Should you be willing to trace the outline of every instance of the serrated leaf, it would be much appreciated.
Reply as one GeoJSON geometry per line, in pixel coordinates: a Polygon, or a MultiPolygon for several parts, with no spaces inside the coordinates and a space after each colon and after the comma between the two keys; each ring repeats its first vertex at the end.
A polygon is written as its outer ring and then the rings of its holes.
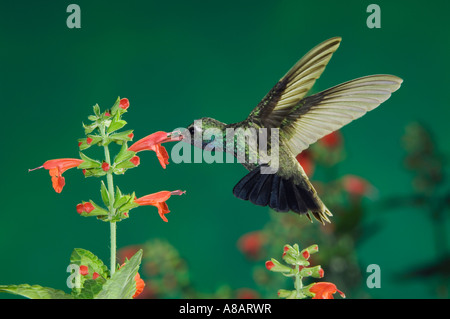
{"type": "Polygon", "coordinates": [[[21,285],[0,285],[0,292],[3,292],[22,296],[31,299],[74,299],[71,295],[65,293],[64,291],[46,287],[44,287],[37,285],[19,284],[21,285]]]}
{"type": "Polygon", "coordinates": [[[109,207],[110,200],[109,197],[109,193],[102,179],[101,184],[101,196],[104,203],[106,207],[109,207]]]}
{"type": "Polygon", "coordinates": [[[82,290],[86,281],[93,278],[93,273],[95,272],[105,279],[109,277],[109,271],[106,265],[104,265],[102,261],[96,256],[91,252],[87,250],[79,248],[75,248],[70,257],[70,263],[80,266],[88,266],[88,274],[84,276],[80,275],[80,282],[82,288],[74,288],[72,293],[77,296],[82,290]]]}
{"type": "Polygon", "coordinates": [[[124,266],[117,270],[111,278],[103,285],[102,289],[95,297],[95,299],[131,299],[134,294],[136,290],[136,286],[135,277],[139,269],[142,257],[142,248],[128,261],[126,262],[124,266]]]}
{"type": "Polygon", "coordinates": [[[102,287],[105,282],[105,281],[99,278],[95,280],[93,279],[89,279],[84,282],[83,287],[79,292],[80,293],[74,293],[73,296],[77,299],[94,299],[94,298],[102,289],[102,287]]]}
{"type": "Polygon", "coordinates": [[[95,121],[99,118],[97,116],[93,115],[89,115],[88,118],[90,121],[95,121]]]}

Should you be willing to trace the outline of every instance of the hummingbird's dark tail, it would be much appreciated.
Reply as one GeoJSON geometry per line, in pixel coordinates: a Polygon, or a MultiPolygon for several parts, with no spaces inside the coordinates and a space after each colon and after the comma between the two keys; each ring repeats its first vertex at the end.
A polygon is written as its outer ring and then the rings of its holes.
{"type": "Polygon", "coordinates": [[[237,183],[233,190],[233,194],[238,198],[251,201],[253,203],[260,206],[268,206],[278,212],[285,212],[292,211],[298,214],[305,214],[310,220],[309,211],[318,220],[323,224],[330,221],[327,216],[332,216],[318,196],[314,188],[307,177],[297,184],[295,184],[293,178],[287,179],[281,177],[277,174],[261,174],[261,165],[249,173],[237,183]]]}

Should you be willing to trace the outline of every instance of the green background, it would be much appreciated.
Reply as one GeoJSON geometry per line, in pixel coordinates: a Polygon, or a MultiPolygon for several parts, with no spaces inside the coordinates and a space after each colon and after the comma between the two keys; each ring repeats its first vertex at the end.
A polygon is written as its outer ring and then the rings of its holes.
{"type": "MultiPolygon", "coordinates": [[[[77,139],[83,137],[82,123],[97,102],[102,109],[110,107],[118,96],[129,98],[131,105],[125,119],[135,131],[135,140],[157,131],[187,126],[195,119],[208,115],[228,123],[242,120],[274,84],[301,56],[318,43],[333,36],[342,36],[343,42],[314,89],[318,91],[357,77],[379,73],[390,73],[405,79],[401,89],[379,108],[343,129],[347,158],[340,168],[340,173],[358,175],[368,180],[378,189],[380,198],[412,192],[411,175],[401,167],[404,155],[400,141],[406,124],[419,119],[430,126],[442,151],[449,155],[450,43],[448,23],[449,2],[397,1],[375,1],[381,8],[381,29],[369,29],[366,24],[368,1],[151,1],[76,1],[81,8],[81,29],[69,29],[66,25],[68,1],[2,1],[0,11],[0,72],[1,106],[0,258],[0,284],[30,283],[66,290],[67,266],[71,250],[76,247],[88,249],[109,264],[109,226],[105,223],[79,216],[74,209],[77,203],[91,198],[100,202],[99,179],[84,179],[77,169],[65,172],[66,186],[61,194],[54,193],[47,170],[27,172],[49,159],[78,156],[77,139]]],[[[133,210],[130,218],[118,224],[118,246],[138,244],[155,237],[166,238],[189,263],[194,282],[200,289],[211,290],[223,282],[235,288],[252,286],[251,267],[236,247],[236,242],[242,234],[261,228],[269,219],[268,210],[236,199],[231,190],[246,170],[238,164],[171,164],[163,171],[153,152],[142,153],[140,167],[114,179],[124,192],[135,192],[140,196],[162,190],[184,189],[187,195],[169,199],[169,223],[163,223],[153,207],[133,210]]],[[[435,293],[429,281],[395,282],[395,275],[434,256],[431,224],[426,215],[411,209],[382,212],[368,202],[367,219],[381,223],[382,229],[358,247],[358,257],[362,265],[379,264],[382,272],[382,287],[366,291],[374,298],[434,298],[435,293]]]]}

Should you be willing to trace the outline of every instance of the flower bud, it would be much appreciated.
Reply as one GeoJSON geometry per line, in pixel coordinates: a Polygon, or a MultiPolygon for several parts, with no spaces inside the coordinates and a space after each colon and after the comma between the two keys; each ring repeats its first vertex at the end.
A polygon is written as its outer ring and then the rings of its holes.
{"type": "Polygon", "coordinates": [[[124,110],[126,110],[129,106],[130,104],[128,99],[126,98],[122,98],[119,103],[119,107],[124,110]]]}
{"type": "Polygon", "coordinates": [[[109,171],[110,167],[110,166],[107,162],[103,162],[102,165],[102,170],[106,172],[109,171]]]}
{"type": "Polygon", "coordinates": [[[296,294],[296,290],[291,290],[279,289],[277,295],[281,298],[293,299],[294,298],[296,294]]]}
{"type": "Polygon", "coordinates": [[[85,265],[80,265],[79,270],[80,274],[83,276],[84,276],[88,275],[89,271],[88,267],[85,265]]]}
{"type": "Polygon", "coordinates": [[[293,272],[293,269],[280,263],[280,262],[273,258],[269,261],[266,261],[265,265],[268,270],[276,272],[291,273],[293,272]]]}

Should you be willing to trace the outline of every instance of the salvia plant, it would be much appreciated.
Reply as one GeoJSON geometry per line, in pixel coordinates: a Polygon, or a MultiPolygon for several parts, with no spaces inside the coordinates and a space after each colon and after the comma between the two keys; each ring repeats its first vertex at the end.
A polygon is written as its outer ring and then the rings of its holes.
{"type": "Polygon", "coordinates": [[[316,266],[310,266],[310,262],[309,260],[311,255],[318,252],[318,245],[314,244],[300,251],[298,244],[294,244],[293,246],[287,245],[284,246],[283,251],[282,258],[287,265],[284,264],[273,258],[265,263],[267,269],[273,272],[278,272],[288,277],[293,277],[295,289],[291,290],[282,289],[278,290],[278,295],[280,298],[293,299],[302,299],[310,297],[313,299],[333,299],[333,294],[337,292],[345,299],[345,294],[337,289],[337,288],[333,283],[327,282],[315,282],[308,285],[303,285],[303,279],[308,277],[317,278],[324,278],[324,271],[320,265],[316,266]]]}
{"type": "Polygon", "coordinates": [[[61,193],[65,185],[63,174],[67,169],[76,168],[82,172],[86,178],[91,177],[101,178],[100,187],[100,195],[102,202],[92,200],[82,201],[76,206],[76,210],[82,217],[95,217],[100,221],[110,223],[110,265],[109,269],[101,260],[88,250],[77,248],[71,254],[68,269],[72,273],[67,280],[67,286],[72,289],[70,294],[61,290],[35,285],[22,284],[18,285],[0,285],[0,292],[6,292],[34,299],[128,299],[137,297],[143,290],[145,284],[138,272],[142,257],[142,250],[138,251],[121,265],[116,262],[116,223],[129,217],[129,211],[140,206],[150,205],[156,207],[161,218],[167,223],[166,215],[169,211],[166,201],[173,195],[181,195],[186,192],[180,190],[170,191],[162,191],[137,198],[135,193],[125,194],[114,183],[113,176],[123,174],[128,170],[140,166],[140,159],[137,153],[148,150],[155,152],[162,167],[166,168],[169,157],[167,152],[162,143],[181,140],[183,135],[176,133],[157,132],[143,138],[129,146],[134,137],[133,130],[122,130],[127,123],[122,118],[130,106],[129,100],[125,98],[118,98],[112,107],[102,112],[98,104],[93,107],[94,114],[88,117],[89,123],[83,125],[85,137],[78,140],[78,145],[80,152],[80,158],[65,158],[48,160],[43,165],[29,171],[43,168],[49,171],[53,188],[57,193],[61,193]],[[94,145],[103,148],[104,158],[100,160],[88,157],[84,152],[94,145]],[[109,147],[113,143],[120,145],[120,151],[112,158],[109,147]]]}

